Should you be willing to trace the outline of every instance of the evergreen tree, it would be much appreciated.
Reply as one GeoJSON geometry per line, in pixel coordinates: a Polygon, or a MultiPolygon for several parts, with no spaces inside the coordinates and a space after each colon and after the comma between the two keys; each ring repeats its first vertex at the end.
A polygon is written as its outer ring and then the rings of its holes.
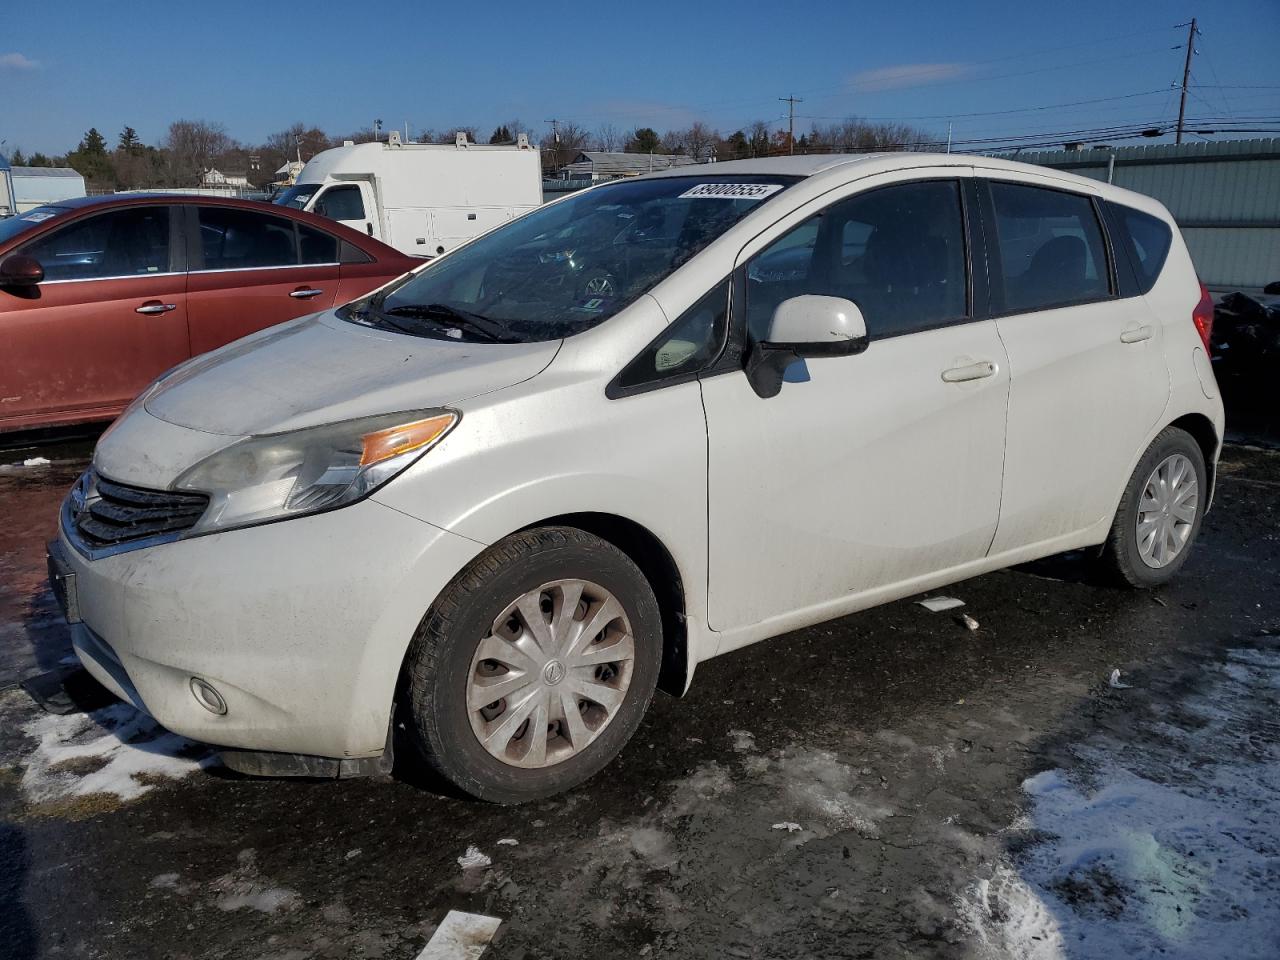
{"type": "Polygon", "coordinates": [[[647,127],[635,129],[627,148],[629,152],[644,153],[653,153],[660,152],[661,144],[661,139],[654,129],[647,127]]]}
{"type": "Polygon", "coordinates": [[[125,126],[119,136],[118,145],[118,149],[127,153],[132,153],[138,150],[142,145],[133,127],[125,126]]]}
{"type": "Polygon", "coordinates": [[[105,157],[107,153],[105,138],[97,131],[95,127],[91,127],[82,140],[76,152],[86,157],[105,157]]]}

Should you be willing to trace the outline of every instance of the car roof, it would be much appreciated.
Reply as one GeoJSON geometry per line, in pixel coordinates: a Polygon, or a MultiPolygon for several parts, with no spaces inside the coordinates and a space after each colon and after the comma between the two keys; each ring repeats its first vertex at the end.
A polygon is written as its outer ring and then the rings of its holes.
{"type": "Polygon", "coordinates": [[[706,164],[687,164],[645,174],[643,178],[696,177],[735,175],[771,175],[807,177],[836,167],[865,161],[885,156],[885,154],[823,154],[819,155],[772,157],[715,162],[706,164]]]}
{"type": "MultiPolygon", "coordinates": [[[[135,205],[158,204],[198,204],[204,206],[219,206],[263,212],[291,219],[314,226],[343,240],[384,261],[396,259],[415,259],[379,240],[327,217],[264,201],[183,193],[147,192],[130,192],[80,197],[54,201],[43,206],[51,209],[72,212],[135,205]]],[[[67,213],[58,217],[59,223],[66,219],[67,213]]]]}
{"type": "Polygon", "coordinates": [[[898,151],[887,152],[769,157],[680,166],[643,175],[643,179],[681,177],[720,177],[738,175],[820,177],[825,180],[853,179],[867,173],[889,172],[922,167],[952,166],[981,168],[987,176],[993,171],[1050,176],[1056,180],[1074,183],[1091,191],[1111,195],[1130,194],[1111,185],[1064,171],[992,157],[974,155],[898,151]]]}

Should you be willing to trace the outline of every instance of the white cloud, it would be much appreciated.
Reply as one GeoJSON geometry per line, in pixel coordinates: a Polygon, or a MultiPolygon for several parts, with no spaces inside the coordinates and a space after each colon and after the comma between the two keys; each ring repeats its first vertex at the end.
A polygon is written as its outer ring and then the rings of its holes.
{"type": "Polygon", "coordinates": [[[0,53],[0,69],[21,70],[32,70],[37,69],[40,65],[39,61],[34,60],[18,52],[0,53]]]}
{"type": "Polygon", "coordinates": [[[972,70],[971,64],[954,62],[952,63],[930,63],[902,64],[860,72],[852,78],[853,83],[862,89],[875,90],[885,90],[927,85],[967,76],[972,70]]]}

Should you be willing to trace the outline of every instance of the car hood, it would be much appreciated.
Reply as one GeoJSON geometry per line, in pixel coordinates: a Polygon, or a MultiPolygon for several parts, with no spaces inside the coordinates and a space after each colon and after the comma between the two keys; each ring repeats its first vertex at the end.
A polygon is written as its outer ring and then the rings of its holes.
{"type": "Polygon", "coordinates": [[[280,432],[369,415],[450,405],[527,380],[548,367],[562,340],[520,344],[476,343],[410,336],[346,322],[327,312],[275,327],[188,362],[154,388],[143,404],[151,416],[189,429],[231,437],[280,432]]]}

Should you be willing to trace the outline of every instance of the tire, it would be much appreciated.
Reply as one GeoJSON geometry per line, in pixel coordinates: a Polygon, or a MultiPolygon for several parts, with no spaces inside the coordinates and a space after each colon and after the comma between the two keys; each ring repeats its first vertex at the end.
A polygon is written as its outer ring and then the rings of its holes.
{"type": "Polygon", "coordinates": [[[648,581],[631,559],[610,543],[573,527],[543,527],[514,534],[495,544],[458,575],[428,611],[414,637],[405,663],[406,730],[422,761],[456,788],[475,798],[505,804],[523,803],[560,793],[594,776],[620,752],[637,728],[655,690],[663,653],[660,609],[648,581]],[[475,697],[510,693],[482,707],[475,697]],[[539,754],[540,717],[547,725],[539,754]],[[585,635],[604,624],[594,639],[585,635]],[[512,725],[527,713],[527,724],[512,725]]]}
{"type": "MultiPolygon", "coordinates": [[[[1174,577],[1185,563],[1200,529],[1208,497],[1207,473],[1202,451],[1192,436],[1177,427],[1168,427],[1157,436],[1135,468],[1118,508],[1101,557],[1104,570],[1117,584],[1138,589],[1149,589],[1164,585],[1174,577]],[[1179,475],[1175,469],[1180,465],[1195,474],[1194,507],[1188,512],[1189,496],[1170,506],[1181,506],[1180,515],[1170,515],[1170,522],[1175,529],[1171,536],[1182,544],[1174,551],[1170,550],[1168,538],[1164,540],[1165,562],[1159,563],[1159,546],[1145,547],[1138,530],[1140,516],[1157,518],[1153,542],[1160,539],[1161,514],[1158,510],[1142,511],[1143,496],[1157,469],[1167,465],[1174,472],[1165,474],[1166,479],[1179,475]]],[[[1165,484],[1162,489],[1172,490],[1176,501],[1182,487],[1165,484]]]]}

